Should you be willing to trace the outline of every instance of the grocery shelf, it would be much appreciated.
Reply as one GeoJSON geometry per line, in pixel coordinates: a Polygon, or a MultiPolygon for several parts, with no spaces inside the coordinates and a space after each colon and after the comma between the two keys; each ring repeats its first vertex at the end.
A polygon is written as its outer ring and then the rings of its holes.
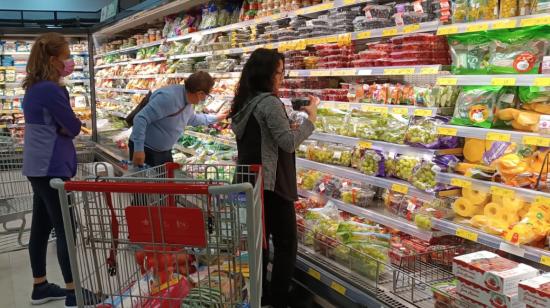
{"type": "Polygon", "coordinates": [[[437,74],[442,70],[442,65],[421,65],[417,66],[398,66],[376,67],[354,68],[339,68],[323,69],[301,70],[291,70],[287,72],[288,77],[317,77],[340,76],[364,76],[387,75],[430,75],[437,74]]]}
{"type": "Polygon", "coordinates": [[[113,51],[103,53],[95,55],[94,58],[102,58],[100,57],[116,54],[130,52],[145,48],[161,45],[164,41],[165,40],[160,40],[154,42],[138,45],[121,49],[113,51]]]}
{"type": "Polygon", "coordinates": [[[236,144],[234,140],[230,140],[230,139],[213,136],[204,133],[200,133],[192,131],[186,130],[184,134],[196,137],[205,140],[212,140],[219,143],[230,146],[235,147],[236,147],[236,144]]]}
{"type": "Polygon", "coordinates": [[[16,114],[21,113],[24,111],[20,109],[13,110],[15,109],[10,109],[4,110],[0,109],[0,114],[16,114]]]}
{"type": "Polygon", "coordinates": [[[104,102],[120,104],[126,105],[129,104],[133,104],[129,101],[124,101],[116,99],[108,98],[97,98],[96,100],[99,102],[104,102]]]}
{"type": "Polygon", "coordinates": [[[177,151],[187,154],[191,155],[195,155],[196,153],[195,149],[187,148],[178,143],[177,142],[174,146],[174,149],[177,151]]]}
{"type": "Polygon", "coordinates": [[[414,116],[434,116],[438,114],[447,114],[452,113],[454,108],[450,107],[426,107],[402,105],[373,104],[367,103],[356,103],[333,101],[321,101],[319,107],[322,108],[333,108],[345,110],[353,110],[353,109],[377,113],[390,113],[414,116]]]}
{"type": "Polygon", "coordinates": [[[475,32],[500,29],[515,28],[539,25],[545,25],[550,24],[550,14],[546,13],[544,14],[530,15],[517,17],[498,19],[489,21],[485,21],[466,23],[462,23],[446,25],[442,25],[437,28],[437,35],[448,35],[462,33],[475,32]]]}
{"type": "Polygon", "coordinates": [[[178,41],[215,33],[230,31],[253,25],[257,25],[271,22],[291,17],[302,15],[308,15],[317,13],[348,6],[371,2],[371,0],[335,0],[335,1],[306,7],[286,12],[279,13],[264,17],[256,18],[255,19],[236,23],[211,29],[204,30],[170,38],[166,38],[168,42],[178,41]]]}
{"type": "Polygon", "coordinates": [[[413,147],[408,145],[396,144],[380,141],[374,141],[357,138],[317,132],[315,132],[309,137],[311,139],[333,143],[337,143],[352,146],[357,146],[359,145],[366,148],[370,148],[386,152],[393,152],[405,155],[414,155],[416,156],[421,155],[428,160],[437,155],[443,155],[447,154],[458,155],[462,155],[462,148],[437,150],[413,147]]]}
{"type": "Polygon", "coordinates": [[[436,198],[436,194],[430,194],[416,188],[407,182],[397,179],[384,178],[366,175],[350,168],[324,164],[300,158],[296,158],[297,167],[316,170],[325,173],[371,185],[395,191],[425,200],[430,201],[436,198]]]}
{"type": "Polygon", "coordinates": [[[550,86],[550,74],[515,75],[509,74],[511,75],[450,75],[438,77],[436,83],[439,85],[491,85],[514,86],[550,86]]]}
{"type": "Polygon", "coordinates": [[[507,252],[550,267],[550,251],[533,247],[522,245],[517,245],[511,244],[502,238],[495,235],[491,235],[477,229],[454,222],[436,218],[432,218],[432,227],[448,234],[456,235],[492,248],[507,252]]]}
{"type": "MultiPolygon", "coordinates": [[[[144,74],[140,75],[118,76],[96,77],[98,79],[106,79],[104,80],[113,79],[139,79],[162,78],[185,78],[189,77],[192,73],[170,73],[166,74],[144,74]]],[[[215,78],[239,78],[241,73],[242,72],[209,72],[210,75],[215,78]]]]}
{"type": "Polygon", "coordinates": [[[13,56],[20,55],[26,55],[26,56],[30,55],[30,51],[28,52],[12,52],[4,51],[4,53],[3,51],[1,55],[0,53],[0,56],[13,55],[13,56]]]}
{"type": "Polygon", "coordinates": [[[142,64],[147,63],[158,62],[167,60],[167,58],[165,57],[155,57],[153,58],[138,60],[125,61],[100,65],[93,67],[96,69],[100,69],[105,68],[122,65],[142,64]]]}
{"type": "Polygon", "coordinates": [[[16,87],[21,85],[21,83],[19,82],[0,82],[0,85],[2,85],[10,87],[16,87]]]}
{"type": "Polygon", "coordinates": [[[541,134],[517,131],[495,129],[491,129],[472,127],[452,125],[439,125],[437,130],[438,134],[443,135],[456,136],[481,139],[493,141],[516,142],[516,143],[540,146],[549,147],[550,145],[550,136],[541,134]]]}
{"type": "Polygon", "coordinates": [[[371,209],[364,208],[351,204],[349,204],[337,199],[327,197],[307,190],[299,189],[299,195],[308,198],[313,197],[332,201],[337,207],[341,210],[383,225],[400,231],[409,234],[426,241],[429,241],[435,234],[431,231],[423,230],[419,228],[411,222],[390,213],[382,209],[375,208],[371,209]]]}
{"type": "MultiPolygon", "coordinates": [[[[215,54],[215,53],[211,51],[208,51],[206,52],[192,53],[188,54],[174,55],[169,57],[169,59],[183,59],[199,57],[204,57],[209,56],[215,54]]],[[[236,53],[238,52],[233,52],[236,53]]]]}
{"type": "Polygon", "coordinates": [[[74,79],[72,80],[65,80],[64,82],[67,84],[75,84],[84,83],[88,83],[91,81],[88,79],[74,79]]]}
{"type": "Polygon", "coordinates": [[[550,193],[528,189],[510,186],[504,184],[474,179],[460,175],[451,173],[444,173],[438,172],[436,175],[436,181],[439,183],[448,184],[460,187],[470,188],[474,188],[477,190],[489,193],[510,196],[514,196],[528,202],[534,201],[538,199],[550,200],[550,193]]]}
{"type": "Polygon", "coordinates": [[[8,96],[4,95],[0,95],[0,99],[23,99],[24,95],[8,96]]]}
{"type": "Polygon", "coordinates": [[[112,88],[97,88],[95,89],[99,91],[116,92],[126,93],[141,94],[146,94],[150,91],[149,90],[135,89],[130,89],[112,88]]]}

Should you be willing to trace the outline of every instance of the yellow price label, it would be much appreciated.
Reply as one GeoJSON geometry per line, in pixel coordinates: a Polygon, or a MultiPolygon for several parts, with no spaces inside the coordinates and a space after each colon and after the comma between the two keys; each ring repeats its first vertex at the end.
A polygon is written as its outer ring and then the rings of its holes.
{"type": "Polygon", "coordinates": [[[535,79],[533,85],[536,86],[543,87],[550,86],[550,77],[538,77],[536,78],[535,79]]]}
{"type": "Polygon", "coordinates": [[[331,284],[331,288],[342,295],[345,295],[346,291],[346,288],[340,284],[336,282],[332,282],[331,284]]]}
{"type": "Polygon", "coordinates": [[[391,189],[393,191],[403,194],[407,194],[408,192],[408,186],[407,186],[400,184],[392,184],[391,189]]]}
{"type": "Polygon", "coordinates": [[[322,4],[317,6],[318,10],[329,10],[334,8],[334,3],[331,2],[329,3],[322,4]]]}
{"type": "Polygon", "coordinates": [[[472,32],[487,31],[489,26],[489,24],[487,23],[477,23],[479,24],[468,25],[466,28],[466,32],[472,32]]]}
{"type": "Polygon", "coordinates": [[[493,141],[506,142],[510,142],[511,138],[511,135],[506,133],[489,132],[486,136],[486,140],[493,141]]]}
{"type": "Polygon", "coordinates": [[[409,33],[417,31],[420,29],[420,25],[418,24],[412,24],[414,25],[410,25],[404,26],[403,31],[405,33],[409,33]]]}
{"type": "Polygon", "coordinates": [[[407,68],[397,69],[393,68],[391,69],[384,69],[384,75],[409,75],[414,74],[415,70],[414,68],[407,68]]]}
{"type": "Polygon", "coordinates": [[[356,3],[356,0],[344,0],[343,3],[345,6],[352,5],[356,3]]]}
{"type": "Polygon", "coordinates": [[[437,129],[437,133],[440,135],[455,136],[457,136],[458,131],[456,128],[442,127],[438,127],[437,129]]]}
{"type": "Polygon", "coordinates": [[[534,136],[524,136],[522,139],[523,144],[530,145],[540,146],[545,147],[550,147],[550,138],[534,136]]]}
{"type": "Polygon", "coordinates": [[[478,234],[474,232],[460,228],[457,228],[456,231],[455,235],[462,238],[472,241],[477,242],[478,238],[478,234]]]}
{"type": "Polygon", "coordinates": [[[243,52],[247,53],[245,52],[250,52],[254,49],[251,47],[243,47],[243,52]]]}
{"type": "Polygon", "coordinates": [[[391,110],[392,113],[397,114],[404,115],[408,115],[409,113],[409,109],[405,107],[393,107],[391,110]]]}
{"type": "Polygon", "coordinates": [[[502,29],[511,28],[515,28],[517,24],[517,21],[515,20],[501,20],[493,23],[492,28],[493,29],[502,29]]]}
{"type": "Polygon", "coordinates": [[[491,186],[490,189],[491,194],[498,196],[507,197],[513,198],[515,195],[515,191],[509,189],[496,186],[491,186]]]}
{"type": "Polygon", "coordinates": [[[330,76],[330,71],[328,70],[313,70],[309,71],[309,76],[330,76]]]}
{"type": "Polygon", "coordinates": [[[458,81],[457,78],[453,78],[439,77],[441,78],[437,78],[437,84],[440,85],[457,85],[458,81]]]}
{"type": "Polygon", "coordinates": [[[337,103],[336,102],[335,107],[341,110],[348,110],[351,106],[347,103],[337,103]]]}
{"type": "Polygon", "coordinates": [[[414,115],[417,116],[428,117],[433,116],[433,110],[427,109],[415,109],[414,111],[414,115]]]}
{"type": "Polygon", "coordinates": [[[338,36],[336,35],[332,36],[330,36],[326,38],[326,43],[337,43],[338,41],[338,36]]]}
{"type": "Polygon", "coordinates": [[[548,204],[550,204],[550,197],[538,196],[535,199],[535,203],[548,204]]]}
{"type": "Polygon", "coordinates": [[[305,50],[307,46],[307,43],[305,39],[301,39],[296,41],[295,42],[295,50],[305,50]]]}
{"type": "Polygon", "coordinates": [[[437,74],[439,71],[440,70],[436,67],[430,67],[426,68],[421,68],[420,73],[421,74],[437,74]]]}
{"type": "Polygon", "coordinates": [[[367,141],[359,141],[358,144],[357,144],[359,148],[366,149],[371,149],[372,147],[372,143],[367,141]]]}
{"type": "Polygon", "coordinates": [[[352,76],[356,75],[356,69],[336,69],[338,70],[333,70],[331,74],[333,76],[352,76]]]}
{"type": "Polygon", "coordinates": [[[290,77],[298,77],[299,75],[298,71],[290,71],[288,75],[290,77]]]}
{"type": "Polygon", "coordinates": [[[492,78],[491,81],[491,85],[496,86],[514,86],[516,83],[516,78],[492,78]]]}
{"type": "Polygon", "coordinates": [[[458,33],[458,27],[456,26],[447,26],[445,27],[439,27],[437,31],[437,35],[447,35],[454,34],[458,33]]]}
{"type": "Polygon", "coordinates": [[[356,39],[359,40],[363,39],[367,39],[371,37],[371,32],[369,31],[363,31],[356,34],[356,39]]]}
{"type": "Polygon", "coordinates": [[[268,43],[270,44],[266,44],[264,47],[267,49],[274,49],[274,47],[272,43],[268,43]]]}
{"type": "Polygon", "coordinates": [[[281,14],[279,13],[275,13],[277,14],[274,14],[268,17],[272,20],[276,20],[281,18],[281,14]]]}
{"type": "Polygon", "coordinates": [[[451,184],[451,185],[464,188],[471,188],[472,186],[472,182],[467,180],[455,178],[452,178],[450,182],[451,184]]]}
{"type": "Polygon", "coordinates": [[[317,271],[312,268],[309,268],[307,272],[308,274],[318,280],[322,279],[321,278],[321,274],[317,271]]]}
{"type": "Polygon", "coordinates": [[[366,111],[370,112],[379,113],[388,113],[388,107],[384,106],[367,106],[366,111]]]}
{"type": "Polygon", "coordinates": [[[342,34],[338,35],[337,39],[337,43],[341,46],[346,46],[351,45],[352,37],[351,33],[344,33],[346,34],[342,34]]]}
{"type": "Polygon", "coordinates": [[[541,264],[548,266],[550,266],[550,256],[544,255],[542,255],[540,261],[541,264]]]}
{"type": "Polygon", "coordinates": [[[535,17],[531,18],[527,18],[520,21],[520,23],[521,27],[525,27],[532,26],[541,25],[550,24],[550,17],[535,17]]]}
{"type": "Polygon", "coordinates": [[[396,28],[391,28],[387,29],[383,29],[382,31],[382,35],[383,37],[388,36],[394,36],[398,34],[398,29],[396,28]]]}

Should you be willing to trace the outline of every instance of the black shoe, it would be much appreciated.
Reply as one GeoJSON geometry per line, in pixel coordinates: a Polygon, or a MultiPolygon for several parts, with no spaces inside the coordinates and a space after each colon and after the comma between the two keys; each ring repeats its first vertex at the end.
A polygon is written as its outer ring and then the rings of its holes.
{"type": "MultiPolygon", "coordinates": [[[[91,291],[86,289],[82,289],[82,291],[84,299],[84,307],[87,308],[95,307],[103,302],[102,298],[91,291]]],[[[77,302],[74,290],[72,290],[67,292],[67,296],[65,302],[65,308],[70,308],[77,307],[77,302]]]]}
{"type": "Polygon", "coordinates": [[[40,305],[46,303],[50,301],[65,299],[68,292],[57,285],[52,283],[45,282],[45,283],[39,285],[35,285],[32,292],[31,299],[31,305],[40,305]]]}

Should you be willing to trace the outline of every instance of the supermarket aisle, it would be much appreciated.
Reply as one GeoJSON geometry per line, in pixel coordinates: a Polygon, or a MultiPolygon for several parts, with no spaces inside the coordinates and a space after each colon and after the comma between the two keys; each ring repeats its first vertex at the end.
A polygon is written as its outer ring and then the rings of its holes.
{"type": "MultiPolygon", "coordinates": [[[[34,306],[30,305],[30,297],[32,278],[28,254],[27,250],[21,250],[9,253],[0,254],[0,308],[28,308],[32,307],[51,308],[63,307],[64,301],[51,302],[40,306],[34,306]]],[[[63,286],[63,281],[56,257],[54,244],[52,242],[48,249],[48,259],[47,268],[49,280],[63,286]]]]}

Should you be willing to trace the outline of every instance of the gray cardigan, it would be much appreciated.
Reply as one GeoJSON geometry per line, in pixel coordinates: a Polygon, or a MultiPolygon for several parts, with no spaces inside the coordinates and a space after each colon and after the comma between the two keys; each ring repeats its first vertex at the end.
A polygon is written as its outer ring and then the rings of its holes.
{"type": "Polygon", "coordinates": [[[306,118],[302,125],[296,130],[292,130],[282,102],[279,98],[270,93],[261,93],[252,99],[236,114],[232,118],[232,129],[238,140],[242,137],[245,131],[250,115],[254,115],[261,129],[261,152],[264,180],[264,189],[273,191],[275,186],[278,156],[278,147],[289,153],[293,153],[300,144],[311,135],[315,127],[313,123],[306,118]]]}

